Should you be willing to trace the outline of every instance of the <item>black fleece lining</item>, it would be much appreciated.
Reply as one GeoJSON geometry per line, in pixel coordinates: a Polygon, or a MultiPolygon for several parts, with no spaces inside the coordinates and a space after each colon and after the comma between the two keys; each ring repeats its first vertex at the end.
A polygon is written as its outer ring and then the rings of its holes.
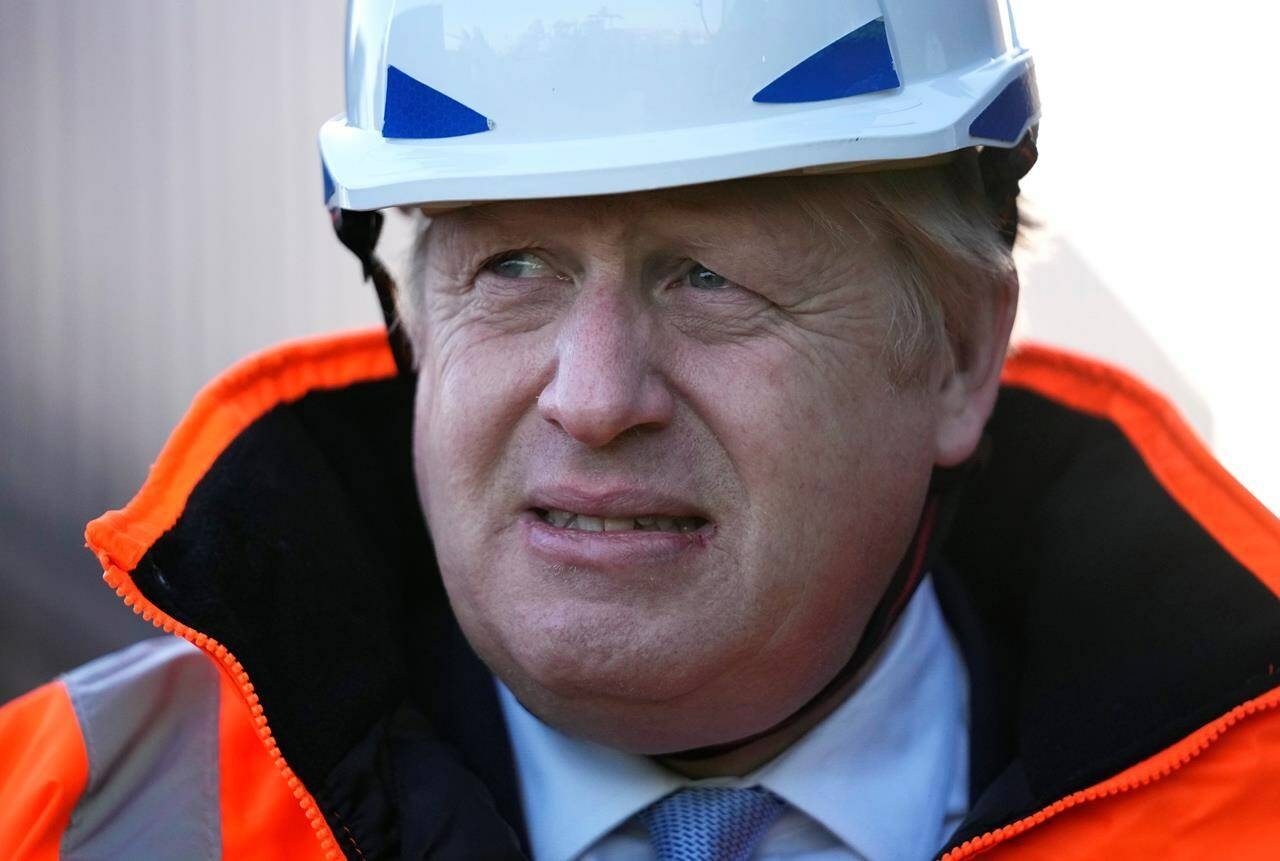
{"type": "Polygon", "coordinates": [[[1034,811],[1154,754],[1241,703],[1280,683],[1280,601],[1169,497],[1123,434],[1112,423],[1077,413],[1027,390],[1005,389],[988,429],[993,442],[987,466],[969,484],[944,552],[980,625],[991,664],[1005,668],[1003,679],[981,672],[973,679],[975,703],[1009,701],[1013,710],[1004,724],[975,714],[975,723],[1013,736],[978,741],[975,752],[999,802],[973,794],[970,817],[956,843],[1034,811]],[[1009,748],[1016,760],[1003,775],[996,775],[990,751],[1009,748]]]}
{"type": "MultiPolygon", "coordinates": [[[[168,614],[226,645],[245,666],[286,760],[317,799],[349,855],[380,858],[375,846],[400,846],[400,835],[364,834],[334,815],[359,806],[352,790],[371,796],[382,794],[379,776],[424,773],[418,762],[457,762],[488,785],[491,805],[506,823],[451,819],[451,828],[526,840],[513,762],[490,676],[457,630],[439,579],[411,468],[412,380],[394,379],[311,393],[269,411],[238,436],[196,486],[179,521],[145,555],[132,576],[144,595],[168,614]],[[384,761],[388,747],[407,753],[404,769],[389,769],[384,761]],[[418,723],[408,709],[436,724],[432,731],[409,733],[418,723]],[[330,779],[341,764],[346,783],[330,779]],[[368,760],[354,762],[351,753],[368,752],[368,760]]],[[[402,831],[397,804],[420,793],[413,787],[387,787],[377,822],[402,831]]],[[[457,845],[447,838],[436,847],[457,845]]]]}
{"type": "MultiPolygon", "coordinates": [[[[951,566],[941,590],[954,628],[966,629],[975,705],[973,813],[956,840],[1004,824],[1138,761],[1280,681],[1269,673],[1280,660],[1280,602],[1168,497],[1123,435],[1110,423],[1075,413],[1033,393],[1016,389],[1003,392],[989,428],[992,444],[986,468],[970,480],[944,552],[951,566]]],[[[198,484],[177,524],[152,547],[132,575],[145,596],[172,616],[222,642],[239,657],[253,681],[283,752],[339,830],[332,811],[354,808],[351,797],[389,749],[423,750],[424,733],[444,744],[491,792],[494,807],[525,842],[509,743],[486,670],[459,638],[439,581],[409,465],[413,382],[400,379],[316,392],[266,413],[233,442],[198,484]],[[428,721],[429,733],[402,712],[406,704],[428,721]]],[[[384,834],[369,845],[399,845],[384,834]]],[[[411,786],[401,797],[420,798],[411,786]]]]}

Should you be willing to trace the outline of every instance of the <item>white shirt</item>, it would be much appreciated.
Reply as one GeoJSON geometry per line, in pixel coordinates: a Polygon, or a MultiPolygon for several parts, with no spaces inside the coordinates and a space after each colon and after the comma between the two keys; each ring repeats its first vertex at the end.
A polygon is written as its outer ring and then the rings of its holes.
{"type": "Polygon", "coordinates": [[[653,861],[646,829],[633,815],[669,792],[687,786],[767,787],[790,805],[767,832],[753,858],[798,861],[914,861],[933,858],[962,819],[968,807],[968,682],[963,660],[943,618],[930,579],[924,579],[864,682],[841,706],[778,757],[746,777],[696,781],[681,777],[646,758],[567,736],[536,719],[498,682],[499,695],[513,746],[534,861],[653,861]]]}

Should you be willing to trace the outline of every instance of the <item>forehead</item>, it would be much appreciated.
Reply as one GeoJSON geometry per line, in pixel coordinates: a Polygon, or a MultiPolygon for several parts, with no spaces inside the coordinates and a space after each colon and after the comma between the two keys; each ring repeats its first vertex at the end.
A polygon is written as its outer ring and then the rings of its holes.
{"type": "Polygon", "coordinates": [[[641,239],[671,239],[690,246],[785,242],[789,244],[830,238],[836,232],[848,237],[864,224],[858,212],[862,202],[855,177],[774,177],[749,179],[625,194],[499,202],[472,206],[433,217],[429,233],[444,244],[471,239],[516,239],[552,235],[568,241],[574,238],[622,245],[641,239]]]}

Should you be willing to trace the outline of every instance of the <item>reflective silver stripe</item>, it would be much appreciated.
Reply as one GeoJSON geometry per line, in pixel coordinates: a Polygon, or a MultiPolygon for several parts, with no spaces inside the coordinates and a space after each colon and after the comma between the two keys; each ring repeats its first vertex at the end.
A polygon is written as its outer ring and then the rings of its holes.
{"type": "Polygon", "coordinates": [[[177,637],[167,636],[148,640],[80,667],[63,677],[86,744],[89,766],[87,787],[73,813],[61,844],[61,858],[77,861],[92,859],[146,859],[150,861],[215,861],[221,857],[219,770],[219,682],[216,667],[198,648],[177,637]]]}

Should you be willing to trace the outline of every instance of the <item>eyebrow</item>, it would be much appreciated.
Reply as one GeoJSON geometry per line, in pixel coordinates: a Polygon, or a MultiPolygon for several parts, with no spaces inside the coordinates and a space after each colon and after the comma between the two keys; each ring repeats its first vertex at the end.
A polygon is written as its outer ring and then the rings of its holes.
{"type": "Polygon", "coordinates": [[[417,250],[438,255],[450,263],[461,263],[477,256],[479,247],[500,245],[510,249],[525,247],[535,244],[533,236],[527,231],[517,232],[508,224],[503,224],[501,219],[494,218],[488,213],[480,214],[481,206],[471,210],[450,214],[450,218],[442,224],[442,219],[438,218],[425,228],[426,233],[420,240],[417,250]]]}
{"type": "MultiPolygon", "coordinates": [[[[833,247],[817,248],[803,242],[803,249],[789,248],[770,231],[767,207],[753,206],[746,212],[743,205],[751,200],[735,193],[718,202],[698,196],[667,196],[668,208],[656,208],[639,216],[630,226],[665,245],[678,245],[684,255],[694,259],[735,248],[742,258],[757,268],[765,279],[784,287],[801,288],[812,275],[813,259],[841,251],[833,247]],[[765,220],[750,218],[750,211],[764,216],[765,220]]],[[[479,205],[438,217],[426,230],[442,230],[440,250],[445,270],[462,267],[480,255],[478,249],[497,251],[554,246],[563,235],[547,223],[567,217],[567,212],[556,212],[552,218],[539,218],[533,210],[505,214],[500,206],[479,205]]],[[[604,206],[624,203],[603,196],[595,201],[604,206]]],[[[813,235],[821,241],[827,239],[818,224],[813,224],[813,235]]],[[[579,218],[589,219],[592,208],[577,213],[579,218]]],[[[810,221],[813,214],[805,212],[804,219],[810,221]]]]}

